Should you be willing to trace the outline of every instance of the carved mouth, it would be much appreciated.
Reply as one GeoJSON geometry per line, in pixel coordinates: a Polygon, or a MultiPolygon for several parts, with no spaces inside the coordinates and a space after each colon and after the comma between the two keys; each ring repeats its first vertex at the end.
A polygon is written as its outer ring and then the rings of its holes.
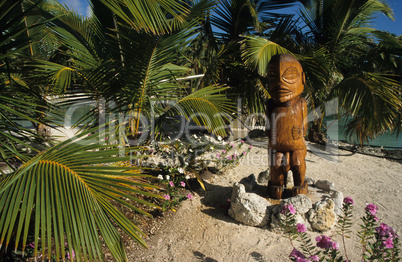
{"type": "Polygon", "coordinates": [[[280,87],[276,88],[271,91],[272,94],[283,95],[291,94],[292,92],[292,91],[286,88],[280,87]]]}

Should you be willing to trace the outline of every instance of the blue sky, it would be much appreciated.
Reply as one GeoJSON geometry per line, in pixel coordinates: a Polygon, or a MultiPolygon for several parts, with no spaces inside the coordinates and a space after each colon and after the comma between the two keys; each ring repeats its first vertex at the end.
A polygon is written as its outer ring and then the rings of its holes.
{"type": "MultiPolygon", "coordinates": [[[[402,0],[387,0],[393,10],[395,19],[395,21],[393,21],[381,14],[373,22],[372,27],[378,29],[391,32],[397,35],[402,35],[402,0]]],[[[88,16],[90,13],[90,9],[88,5],[88,0],[57,0],[66,4],[72,9],[76,10],[80,14],[88,16]]]]}
{"type": "Polygon", "coordinates": [[[394,14],[395,21],[390,20],[389,18],[384,15],[379,15],[377,19],[373,22],[373,27],[380,30],[388,31],[397,35],[401,35],[402,33],[402,1],[400,0],[388,0],[388,2],[393,10],[394,14]]]}

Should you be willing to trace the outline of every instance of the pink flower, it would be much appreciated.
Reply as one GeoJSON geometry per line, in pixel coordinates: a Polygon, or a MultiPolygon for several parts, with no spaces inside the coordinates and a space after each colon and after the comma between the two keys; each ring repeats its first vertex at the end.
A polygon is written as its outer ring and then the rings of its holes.
{"type": "Polygon", "coordinates": [[[319,257],[316,255],[314,255],[309,258],[313,261],[319,261],[319,257]]]}
{"type": "Polygon", "coordinates": [[[166,200],[170,200],[170,196],[168,195],[163,195],[163,198],[166,200]]]}
{"type": "Polygon", "coordinates": [[[181,181],[180,184],[182,187],[185,187],[185,182],[181,181]]]}
{"type": "Polygon", "coordinates": [[[339,244],[335,242],[332,242],[332,247],[333,249],[338,250],[339,248],[339,244]]]}
{"type": "Polygon", "coordinates": [[[234,152],[233,157],[236,158],[237,156],[236,152],[235,154],[234,152]]]}
{"type": "Polygon", "coordinates": [[[378,208],[376,205],[372,204],[367,204],[365,210],[367,211],[365,212],[370,212],[373,217],[375,217],[377,212],[378,208]]]}
{"type": "Polygon", "coordinates": [[[288,208],[289,212],[293,215],[297,212],[296,211],[291,203],[290,205],[289,203],[288,208]]]}
{"type": "Polygon", "coordinates": [[[70,258],[70,252],[67,253],[67,258],[70,260],[74,258],[75,258],[75,253],[73,249],[72,248],[72,253],[71,251],[72,255],[70,258]]]}
{"type": "Polygon", "coordinates": [[[385,246],[386,248],[390,249],[394,247],[393,243],[393,239],[391,238],[390,238],[386,239],[386,240],[382,242],[385,246]]]}
{"type": "Polygon", "coordinates": [[[380,223],[382,224],[380,226],[375,228],[375,229],[380,236],[388,236],[392,229],[391,227],[384,223],[380,223]]]}
{"type": "Polygon", "coordinates": [[[296,226],[296,228],[299,233],[303,233],[307,231],[307,229],[305,225],[305,224],[298,223],[296,226]]]}
{"type": "Polygon", "coordinates": [[[253,148],[250,144],[249,149],[253,148]]]}
{"type": "Polygon", "coordinates": [[[328,249],[332,247],[333,247],[333,242],[332,244],[331,238],[324,235],[320,235],[322,236],[317,236],[316,239],[317,243],[316,245],[321,248],[328,249]]]}
{"type": "Polygon", "coordinates": [[[216,155],[218,159],[220,158],[220,154],[219,153],[216,155]]]}
{"type": "Polygon", "coordinates": [[[234,148],[234,144],[230,144],[232,148],[233,146],[234,148]]]}
{"type": "Polygon", "coordinates": [[[293,215],[297,212],[296,211],[293,206],[292,204],[290,204],[282,206],[281,212],[282,214],[286,214],[288,212],[293,215]]]}
{"type": "Polygon", "coordinates": [[[169,181],[169,185],[172,187],[174,187],[174,185],[173,181],[169,181]]]}
{"type": "Polygon", "coordinates": [[[349,204],[353,205],[354,203],[353,199],[350,197],[345,197],[343,201],[345,204],[349,204]]]}
{"type": "Polygon", "coordinates": [[[226,157],[230,160],[232,160],[232,156],[230,156],[226,157]]]}
{"type": "Polygon", "coordinates": [[[227,152],[224,150],[221,152],[224,154],[227,152]]]}
{"type": "Polygon", "coordinates": [[[244,143],[244,141],[242,140],[239,142],[244,143]]]}
{"type": "MultiPolygon", "coordinates": [[[[303,259],[306,257],[302,254],[304,253],[302,253],[295,248],[294,248],[290,254],[289,257],[291,258],[300,259],[298,258],[303,259]]],[[[298,260],[297,260],[295,261],[300,261],[298,260]]]]}
{"type": "Polygon", "coordinates": [[[187,193],[187,198],[189,199],[193,199],[193,196],[189,193],[188,195],[187,193]]]}
{"type": "Polygon", "coordinates": [[[243,155],[244,155],[248,154],[244,151],[243,150],[243,155]]]}

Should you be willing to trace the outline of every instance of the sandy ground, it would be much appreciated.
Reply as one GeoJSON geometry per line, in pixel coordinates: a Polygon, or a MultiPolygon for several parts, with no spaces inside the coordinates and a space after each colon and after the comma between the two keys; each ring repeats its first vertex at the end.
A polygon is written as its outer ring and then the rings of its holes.
{"type": "MultiPolygon", "coordinates": [[[[206,183],[207,192],[196,191],[194,199],[184,201],[177,212],[172,212],[162,219],[157,219],[146,232],[148,236],[146,240],[149,245],[149,249],[140,248],[134,243],[127,243],[127,250],[129,261],[145,261],[154,262],[175,261],[182,262],[201,261],[210,262],[217,261],[221,262],[232,261],[289,261],[288,257],[292,249],[289,240],[283,236],[272,232],[267,228],[250,227],[237,222],[228,215],[229,201],[233,183],[238,182],[243,178],[253,174],[257,175],[268,168],[268,160],[266,148],[253,147],[251,151],[239,166],[229,170],[223,175],[215,176],[206,183]]],[[[335,183],[336,188],[346,196],[351,196],[355,200],[354,217],[354,233],[359,229],[360,218],[364,213],[366,203],[374,203],[379,207],[378,214],[380,221],[390,225],[402,235],[401,231],[402,227],[401,202],[402,167],[401,162],[393,161],[382,158],[358,154],[353,154],[347,151],[327,149],[319,152],[310,145],[307,157],[307,176],[316,180],[321,179],[326,179],[335,183]]],[[[349,258],[353,261],[361,261],[360,245],[356,235],[346,241],[349,258]]],[[[333,230],[324,233],[331,236],[339,243],[340,238],[333,230]]],[[[320,232],[310,232],[311,237],[315,237],[320,232]]]]}

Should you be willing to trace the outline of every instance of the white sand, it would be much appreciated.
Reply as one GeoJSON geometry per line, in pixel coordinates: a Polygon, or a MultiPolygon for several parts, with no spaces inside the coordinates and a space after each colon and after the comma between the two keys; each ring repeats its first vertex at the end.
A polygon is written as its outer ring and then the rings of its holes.
{"type": "MultiPolygon", "coordinates": [[[[181,261],[185,262],[194,261],[217,261],[221,262],[232,261],[289,261],[288,257],[292,249],[290,242],[284,236],[272,232],[267,228],[261,228],[245,226],[233,220],[227,213],[227,200],[230,196],[232,184],[251,174],[257,175],[268,168],[266,149],[254,147],[242,164],[233,169],[227,171],[225,175],[215,176],[207,185],[207,193],[196,194],[194,199],[184,201],[178,211],[161,222],[155,222],[155,226],[151,229],[147,241],[150,248],[146,250],[138,247],[133,243],[127,243],[129,261],[181,261]]],[[[329,155],[332,161],[309,152],[306,159],[307,163],[307,176],[316,180],[325,179],[332,181],[339,191],[343,192],[344,196],[351,196],[355,203],[354,222],[354,232],[359,229],[360,218],[364,213],[365,203],[374,203],[379,207],[378,214],[380,221],[388,224],[398,231],[402,236],[401,201],[402,165],[398,162],[376,157],[349,153],[351,152],[339,150],[339,156],[329,155]]],[[[356,233],[352,238],[347,240],[347,246],[349,257],[354,261],[361,261],[361,254],[356,233]]],[[[340,243],[340,237],[332,230],[323,234],[333,236],[336,241],[340,243]]],[[[319,232],[308,233],[314,238],[319,232]]]]}

